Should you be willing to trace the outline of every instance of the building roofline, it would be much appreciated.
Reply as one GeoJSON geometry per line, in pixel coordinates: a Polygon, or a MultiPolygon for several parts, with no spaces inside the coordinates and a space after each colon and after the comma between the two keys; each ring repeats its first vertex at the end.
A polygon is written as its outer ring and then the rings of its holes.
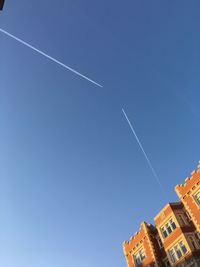
{"type": "Polygon", "coordinates": [[[140,225],[139,230],[134,233],[134,235],[129,238],[129,241],[123,241],[123,247],[125,244],[129,244],[140,232],[143,225],[146,229],[146,227],[153,228],[155,231],[156,227],[152,224],[145,222],[147,221],[142,221],[140,225]]]}
{"type": "Polygon", "coordinates": [[[155,220],[156,219],[157,219],[163,211],[164,211],[169,207],[178,206],[182,204],[181,201],[176,201],[178,202],[170,202],[165,205],[158,213],[154,218],[154,222],[155,220]]]}
{"type": "Polygon", "coordinates": [[[184,188],[188,187],[186,186],[190,184],[193,179],[195,179],[195,174],[199,173],[200,171],[200,160],[197,167],[197,169],[192,171],[190,176],[186,178],[184,183],[182,184],[177,184],[175,187],[175,191],[178,195],[180,199],[181,198],[180,193],[180,191],[184,190],[184,188]]]}

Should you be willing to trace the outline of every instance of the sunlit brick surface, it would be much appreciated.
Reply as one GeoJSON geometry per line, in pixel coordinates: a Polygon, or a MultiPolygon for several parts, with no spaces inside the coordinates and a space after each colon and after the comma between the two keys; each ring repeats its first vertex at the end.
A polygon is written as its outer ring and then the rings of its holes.
{"type": "Polygon", "coordinates": [[[141,223],[139,231],[132,236],[129,241],[125,241],[123,244],[123,249],[125,257],[127,263],[127,267],[151,267],[156,266],[171,267],[169,266],[178,267],[200,267],[200,164],[197,170],[192,172],[191,177],[187,178],[184,184],[178,185],[174,188],[180,200],[181,201],[173,203],[169,203],[154,217],[155,226],[152,225],[145,222],[141,223]]]}

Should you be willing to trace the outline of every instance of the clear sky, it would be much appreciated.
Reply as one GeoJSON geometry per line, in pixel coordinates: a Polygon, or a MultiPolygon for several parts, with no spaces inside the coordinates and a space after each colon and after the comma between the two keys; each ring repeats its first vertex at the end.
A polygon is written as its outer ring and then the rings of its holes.
{"type": "Polygon", "coordinates": [[[199,103],[200,93],[200,1],[179,0],[175,1],[98,0],[62,0],[58,1],[40,0],[30,1],[6,0],[3,12],[0,13],[0,27],[24,40],[101,84],[103,88],[98,87],[61,67],[0,32],[0,204],[0,266],[8,267],[125,267],[126,263],[123,257],[122,242],[129,239],[138,229],[141,221],[153,222],[153,218],[164,205],[166,201],[122,113],[122,108],[125,109],[157,173],[166,193],[167,201],[177,201],[173,186],[182,182],[197,166],[200,155],[200,107],[199,103]]]}

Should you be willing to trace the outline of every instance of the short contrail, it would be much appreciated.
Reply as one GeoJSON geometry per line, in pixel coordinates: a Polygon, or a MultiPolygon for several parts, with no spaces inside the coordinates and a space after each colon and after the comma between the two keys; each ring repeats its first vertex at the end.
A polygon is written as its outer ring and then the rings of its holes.
{"type": "Polygon", "coordinates": [[[92,83],[100,87],[104,87],[103,86],[96,82],[84,75],[70,67],[61,62],[54,58],[41,51],[33,46],[24,41],[17,37],[0,28],[0,32],[1,32],[12,38],[17,41],[26,46],[30,48],[36,52],[42,55],[47,58],[63,67],[68,70],[83,78],[92,83]]]}
{"type": "Polygon", "coordinates": [[[164,191],[162,185],[158,176],[149,159],[139,139],[129,119],[126,113],[122,107],[122,111],[129,125],[131,130],[134,135],[139,146],[142,151],[143,155],[144,155],[149,166],[157,182],[162,190],[163,191],[164,191]]]}

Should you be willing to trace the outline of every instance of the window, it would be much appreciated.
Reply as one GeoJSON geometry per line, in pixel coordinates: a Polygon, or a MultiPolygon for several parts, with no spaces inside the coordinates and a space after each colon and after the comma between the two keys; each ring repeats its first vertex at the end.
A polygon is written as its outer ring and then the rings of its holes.
{"type": "Polygon", "coordinates": [[[173,230],[176,229],[176,225],[174,221],[171,219],[170,220],[170,224],[173,230]]]}
{"type": "Polygon", "coordinates": [[[178,219],[181,226],[188,225],[188,223],[184,214],[178,214],[178,219]]]}
{"type": "Polygon", "coordinates": [[[187,250],[185,246],[182,241],[180,242],[179,243],[179,244],[184,255],[187,251],[187,250]]]}
{"type": "Polygon", "coordinates": [[[174,248],[179,259],[180,258],[182,257],[182,253],[180,248],[177,244],[174,248]]]}
{"type": "Polygon", "coordinates": [[[136,254],[135,258],[135,262],[136,266],[139,266],[141,262],[141,260],[138,254],[137,256],[136,254]]]}
{"type": "Polygon", "coordinates": [[[167,258],[164,262],[165,267],[171,267],[171,265],[168,259],[167,258]]]}
{"type": "Polygon", "coordinates": [[[190,214],[186,211],[185,213],[186,213],[188,219],[191,220],[191,218],[190,214]]]}
{"type": "Polygon", "coordinates": [[[194,236],[189,236],[189,240],[191,245],[193,246],[191,247],[195,250],[198,249],[198,245],[194,236]]]}
{"type": "Polygon", "coordinates": [[[158,244],[161,249],[163,246],[162,242],[160,237],[157,237],[158,244]]]}
{"type": "Polygon", "coordinates": [[[171,234],[172,230],[170,225],[168,223],[165,225],[167,230],[168,234],[171,234]]]}
{"type": "Polygon", "coordinates": [[[200,232],[196,232],[198,233],[195,233],[195,237],[196,241],[198,247],[200,247],[200,232]]]}
{"type": "Polygon", "coordinates": [[[183,257],[183,255],[187,253],[187,250],[183,242],[181,241],[177,243],[173,248],[169,250],[169,254],[172,262],[174,263],[179,259],[183,257]]]}
{"type": "Polygon", "coordinates": [[[142,261],[145,259],[145,254],[143,248],[141,251],[140,249],[139,255],[140,253],[140,257],[142,261]]]}
{"type": "Polygon", "coordinates": [[[181,226],[183,226],[185,224],[183,219],[182,216],[183,215],[178,215],[179,221],[181,226]]]}
{"type": "Polygon", "coordinates": [[[162,235],[165,239],[168,235],[167,232],[164,226],[163,228],[162,226],[161,231],[162,235]]]}
{"type": "Polygon", "coordinates": [[[140,250],[140,251],[133,256],[134,260],[136,266],[139,266],[145,258],[145,254],[143,249],[140,250]]]}
{"type": "Polygon", "coordinates": [[[193,195],[193,196],[195,200],[195,201],[199,207],[200,205],[200,190],[193,195]]]}
{"type": "Polygon", "coordinates": [[[174,264],[177,260],[174,249],[170,249],[172,250],[169,250],[169,253],[172,261],[174,264]]]}
{"type": "Polygon", "coordinates": [[[172,231],[176,229],[176,225],[174,221],[172,220],[174,219],[170,219],[164,226],[160,228],[163,238],[166,238],[170,233],[171,235],[172,231]]]}

